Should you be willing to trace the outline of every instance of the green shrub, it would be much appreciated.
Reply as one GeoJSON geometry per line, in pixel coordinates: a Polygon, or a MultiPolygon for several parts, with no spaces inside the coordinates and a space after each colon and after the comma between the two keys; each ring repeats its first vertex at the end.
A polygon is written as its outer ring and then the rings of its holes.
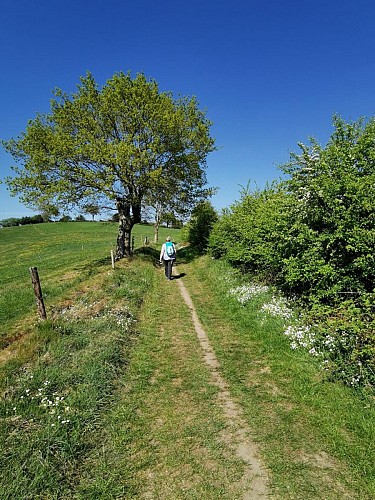
{"type": "Polygon", "coordinates": [[[335,116],[333,134],[324,149],[312,138],[309,146],[300,143],[301,154],[292,153],[289,162],[280,168],[288,177],[285,181],[273,184],[260,191],[243,191],[240,201],[224,212],[213,228],[209,244],[211,254],[217,258],[223,257],[233,265],[276,285],[289,297],[297,297],[309,309],[312,320],[319,324],[323,344],[325,336],[333,336],[334,344],[329,355],[333,373],[347,382],[359,378],[365,384],[374,382],[374,356],[375,238],[375,198],[373,194],[375,183],[375,120],[347,123],[335,116]],[[345,335],[351,337],[344,345],[342,340],[345,335]]]}
{"type": "Polygon", "coordinates": [[[218,216],[210,201],[203,201],[196,206],[192,213],[191,219],[185,227],[184,233],[185,238],[200,252],[205,252],[208,246],[209,238],[213,225],[218,220],[218,216]]]}
{"type": "Polygon", "coordinates": [[[251,193],[247,190],[243,191],[240,201],[224,212],[219,221],[214,225],[209,242],[209,248],[212,256],[216,258],[224,257],[232,264],[250,272],[256,272],[272,280],[281,272],[284,253],[284,248],[287,244],[287,240],[284,240],[286,231],[288,208],[293,199],[286,193],[281,184],[274,184],[261,191],[251,193]]]}

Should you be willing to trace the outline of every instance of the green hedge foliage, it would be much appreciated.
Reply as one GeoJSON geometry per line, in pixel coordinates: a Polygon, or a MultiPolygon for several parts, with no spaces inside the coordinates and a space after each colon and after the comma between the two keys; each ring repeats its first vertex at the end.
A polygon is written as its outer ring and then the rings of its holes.
{"type": "Polygon", "coordinates": [[[211,254],[217,258],[221,257],[247,272],[255,273],[267,282],[275,284],[288,296],[292,296],[303,302],[322,337],[333,336],[338,347],[342,336],[350,335],[345,347],[332,349],[333,364],[332,372],[344,379],[353,381],[353,364],[363,383],[373,384],[375,380],[374,348],[375,256],[375,120],[347,123],[338,117],[334,117],[334,132],[324,149],[312,138],[309,145],[299,144],[300,152],[291,154],[289,162],[281,167],[286,179],[254,192],[244,191],[240,200],[224,212],[212,230],[209,243],[211,254]]]}
{"type": "Polygon", "coordinates": [[[206,200],[197,204],[192,213],[191,219],[185,227],[182,234],[182,238],[189,242],[199,253],[206,253],[209,241],[209,237],[213,226],[218,219],[218,215],[210,202],[206,200]]]}

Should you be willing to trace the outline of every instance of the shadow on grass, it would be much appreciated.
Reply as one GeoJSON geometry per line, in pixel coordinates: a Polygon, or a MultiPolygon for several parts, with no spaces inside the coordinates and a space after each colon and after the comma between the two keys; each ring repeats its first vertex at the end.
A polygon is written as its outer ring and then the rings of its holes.
{"type": "MultiPolygon", "coordinates": [[[[189,263],[193,261],[203,254],[193,247],[188,246],[181,249],[177,250],[177,255],[176,264],[178,265],[179,263],[183,264],[189,263]]],[[[151,246],[146,246],[137,249],[134,251],[134,255],[145,257],[149,260],[158,267],[159,263],[160,250],[157,249],[151,246]]]]}
{"type": "Polygon", "coordinates": [[[187,273],[178,273],[180,274],[173,275],[171,279],[174,280],[182,278],[187,275],[185,274],[187,273]]]}
{"type": "Polygon", "coordinates": [[[196,248],[189,246],[187,246],[177,251],[177,263],[185,264],[189,263],[193,261],[202,255],[203,254],[196,249],[196,248]]]}
{"type": "Polygon", "coordinates": [[[100,259],[99,259],[86,263],[83,265],[78,265],[73,269],[85,272],[87,277],[88,277],[98,272],[98,268],[105,266],[111,266],[111,258],[109,257],[105,257],[100,259]]]}
{"type": "Polygon", "coordinates": [[[159,260],[160,251],[155,248],[151,246],[145,246],[135,249],[133,253],[133,256],[138,256],[149,262],[151,262],[154,267],[160,267],[159,260]]]}
{"type": "MultiPolygon", "coordinates": [[[[139,257],[151,263],[155,267],[160,267],[159,257],[160,255],[160,250],[150,245],[141,247],[134,250],[133,257],[139,257]]],[[[176,264],[185,264],[191,262],[203,254],[192,247],[188,246],[177,251],[177,255],[176,264]]],[[[103,266],[111,266],[111,261],[110,257],[106,257],[87,263],[80,267],[76,267],[81,271],[85,271],[86,277],[96,273],[98,269],[103,266]]],[[[183,277],[184,274],[179,274],[176,278],[183,277]]]]}

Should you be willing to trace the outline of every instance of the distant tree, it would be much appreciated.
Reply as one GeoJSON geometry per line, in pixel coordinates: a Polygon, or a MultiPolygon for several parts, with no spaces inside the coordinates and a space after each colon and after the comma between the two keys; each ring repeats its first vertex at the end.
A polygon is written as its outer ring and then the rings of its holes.
{"type": "Polygon", "coordinates": [[[38,214],[30,217],[30,223],[32,224],[36,224],[43,223],[44,221],[42,215],[38,214]]]}
{"type": "Polygon", "coordinates": [[[40,212],[44,222],[48,222],[53,218],[58,217],[59,213],[59,210],[57,206],[51,203],[47,200],[39,199],[34,205],[38,210],[40,212]]]}
{"type": "Polygon", "coordinates": [[[59,222],[70,222],[72,221],[72,217],[68,215],[63,215],[59,220],[59,222]]]}
{"type": "Polygon", "coordinates": [[[145,201],[148,208],[154,214],[154,241],[158,242],[158,234],[160,225],[164,222],[168,224],[184,219],[188,218],[193,208],[201,201],[203,201],[211,196],[216,192],[216,188],[204,188],[202,185],[194,190],[191,190],[188,183],[180,184],[174,176],[162,178],[154,190],[148,194],[145,201]]]}
{"type": "Polygon", "coordinates": [[[17,226],[19,225],[19,218],[6,218],[8,219],[4,219],[1,221],[1,225],[4,227],[8,227],[17,226]]]}
{"type": "Polygon", "coordinates": [[[116,209],[119,214],[119,229],[117,242],[116,259],[131,253],[131,232],[133,225],[141,221],[142,204],[152,201],[153,193],[161,193],[160,186],[165,186],[164,192],[171,198],[199,197],[206,182],[205,172],[207,154],[214,150],[214,141],[210,135],[210,122],[199,108],[196,98],[181,97],[175,100],[170,92],[160,92],[157,83],[140,73],[133,80],[129,74],[117,73],[100,89],[89,72],[86,77],[82,77],[76,93],[69,95],[58,89],[54,93],[50,115],[39,115],[29,123],[24,133],[15,140],[3,141],[5,148],[22,166],[14,168],[15,177],[5,179],[12,194],[19,195],[23,203],[32,206],[40,199],[47,200],[59,207],[82,207],[93,200],[103,209],[116,209]],[[174,180],[170,184],[166,179],[174,180]]]}
{"type": "Polygon", "coordinates": [[[32,216],[26,216],[19,218],[10,218],[0,221],[0,225],[3,227],[21,226],[25,225],[43,223],[43,219],[41,215],[36,215],[32,216]]]}
{"type": "Polygon", "coordinates": [[[78,215],[75,219],[75,221],[80,222],[84,222],[86,221],[85,217],[81,214],[82,215],[78,215]]]}
{"type": "Polygon", "coordinates": [[[162,215],[162,220],[161,222],[165,224],[168,227],[166,228],[173,227],[181,227],[182,225],[181,221],[179,220],[173,212],[167,212],[162,215]]]}
{"type": "Polygon", "coordinates": [[[98,205],[94,204],[90,203],[92,204],[88,204],[83,207],[84,213],[90,214],[92,217],[92,221],[96,220],[95,219],[95,215],[98,215],[100,212],[100,208],[98,205]]]}

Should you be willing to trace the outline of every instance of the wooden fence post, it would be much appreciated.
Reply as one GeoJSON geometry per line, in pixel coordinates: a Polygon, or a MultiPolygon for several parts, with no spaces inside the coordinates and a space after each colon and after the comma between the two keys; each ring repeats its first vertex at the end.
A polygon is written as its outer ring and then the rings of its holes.
{"type": "Polygon", "coordinates": [[[115,269],[115,264],[114,253],[112,249],[111,251],[111,255],[112,269],[115,269]]]}
{"type": "Polygon", "coordinates": [[[31,276],[33,286],[36,299],[37,306],[37,310],[40,318],[44,320],[48,319],[47,318],[44,304],[42,294],[41,286],[40,284],[38,272],[36,267],[31,267],[33,268],[29,268],[29,269],[31,276]]]}

